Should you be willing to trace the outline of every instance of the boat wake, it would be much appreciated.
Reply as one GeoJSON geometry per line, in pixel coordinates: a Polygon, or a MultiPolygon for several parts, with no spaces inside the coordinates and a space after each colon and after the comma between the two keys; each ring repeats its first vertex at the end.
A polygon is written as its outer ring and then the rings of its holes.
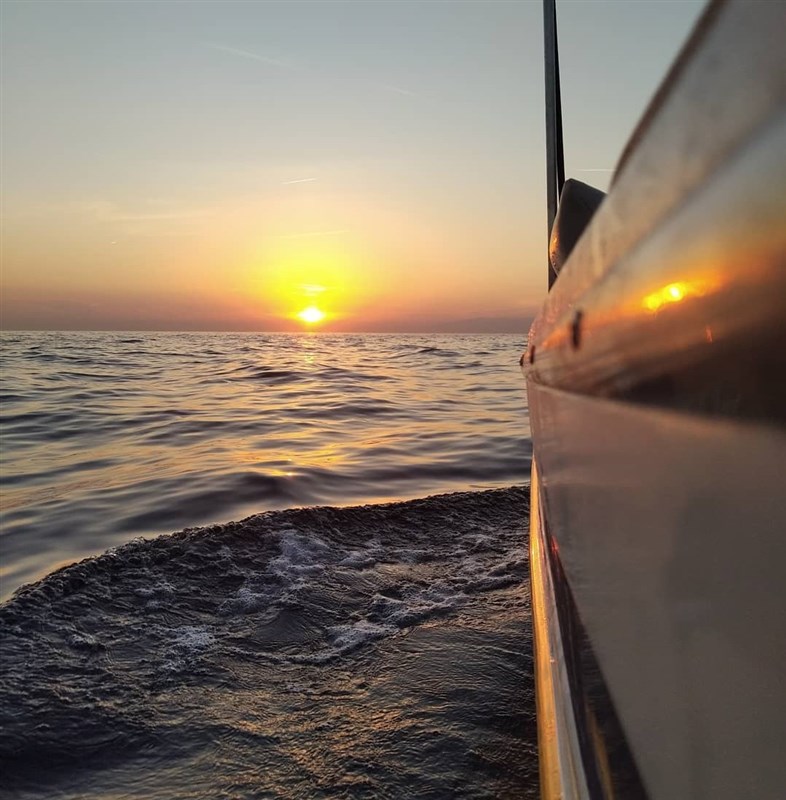
{"type": "Polygon", "coordinates": [[[403,503],[352,508],[326,507],[273,512],[230,523],[132,543],[59,571],[21,590],[0,610],[3,662],[0,746],[7,786],[17,796],[92,797],[110,792],[122,797],[308,797],[347,794],[354,796],[538,796],[526,545],[527,489],[513,488],[442,496],[403,503]]]}

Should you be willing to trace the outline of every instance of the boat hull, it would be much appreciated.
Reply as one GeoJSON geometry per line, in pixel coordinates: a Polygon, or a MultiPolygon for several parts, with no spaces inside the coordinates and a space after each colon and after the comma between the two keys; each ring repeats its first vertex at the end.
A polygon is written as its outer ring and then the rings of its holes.
{"type": "Polygon", "coordinates": [[[712,3],[651,104],[622,159],[610,191],[569,254],[532,330],[524,358],[534,457],[532,555],[544,797],[701,798],[781,798],[786,781],[786,591],[783,578],[786,550],[786,53],[786,4],[718,0],[712,3]]]}
{"type": "MultiPolygon", "coordinates": [[[[618,720],[647,794],[654,798],[777,798],[786,782],[786,762],[783,758],[786,702],[786,637],[783,566],[786,562],[786,484],[783,471],[786,436],[781,429],[722,419],[715,419],[571,394],[529,383],[529,403],[533,427],[539,429],[533,531],[533,582],[543,584],[534,564],[546,564],[550,584],[565,583],[587,635],[613,708],[608,709],[618,720]],[[536,553],[550,551],[551,561],[536,553]]],[[[612,740],[583,754],[587,781],[601,784],[601,797],[620,779],[632,786],[629,766],[604,766],[602,752],[620,749],[612,740]]],[[[561,614],[559,638],[576,640],[577,622],[561,614]]],[[[577,675],[570,689],[575,702],[585,703],[587,676],[577,675]]],[[[542,636],[536,640],[538,668],[566,669],[545,658],[542,636]]],[[[587,729],[569,735],[591,741],[597,734],[587,729]]],[[[585,796],[568,788],[563,797],[585,796]]],[[[576,714],[572,723],[588,726],[576,714]]],[[[541,745],[554,751],[543,735],[541,745]]],[[[617,796],[631,797],[631,788],[617,796]]]]}

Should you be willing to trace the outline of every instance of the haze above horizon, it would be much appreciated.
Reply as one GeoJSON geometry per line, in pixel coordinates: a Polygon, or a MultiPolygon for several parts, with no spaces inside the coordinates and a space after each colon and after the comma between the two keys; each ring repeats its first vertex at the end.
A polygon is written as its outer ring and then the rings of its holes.
{"type": "MultiPolygon", "coordinates": [[[[2,3],[2,160],[3,216],[0,312],[3,329],[432,331],[523,332],[545,294],[545,226],[541,7],[539,2],[304,2],[96,3],[58,1],[2,3]]],[[[567,174],[605,188],[623,144],[704,6],[699,0],[624,3],[558,0],[567,174]]]]}

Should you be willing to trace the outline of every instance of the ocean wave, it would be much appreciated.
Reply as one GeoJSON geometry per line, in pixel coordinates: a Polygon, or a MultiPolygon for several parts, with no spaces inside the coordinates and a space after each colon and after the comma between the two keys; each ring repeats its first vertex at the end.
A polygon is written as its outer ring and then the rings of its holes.
{"type": "Polygon", "coordinates": [[[20,589],[0,610],[0,642],[4,655],[0,717],[0,750],[7,788],[25,796],[98,797],[132,780],[143,796],[188,797],[257,796],[314,797],[348,790],[348,781],[363,778],[363,796],[506,796],[537,797],[532,692],[524,679],[531,671],[526,538],[528,490],[512,489],[448,495],[380,506],[310,508],[267,513],[238,522],[132,542],[54,573],[37,583],[20,589]]]}
{"type": "Polygon", "coordinates": [[[525,481],[529,470],[526,408],[516,361],[520,349],[517,336],[427,336],[104,333],[3,333],[2,357],[7,399],[0,407],[3,436],[3,508],[3,597],[21,582],[42,576],[56,564],[98,552],[134,536],[159,534],[178,526],[197,525],[282,507],[320,503],[343,504],[415,497],[435,492],[504,486],[525,481]]]}

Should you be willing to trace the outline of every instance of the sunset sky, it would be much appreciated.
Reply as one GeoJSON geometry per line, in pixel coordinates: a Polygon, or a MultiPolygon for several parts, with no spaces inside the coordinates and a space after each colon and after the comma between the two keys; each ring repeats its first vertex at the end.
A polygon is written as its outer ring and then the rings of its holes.
{"type": "MultiPolygon", "coordinates": [[[[530,2],[58,2],[2,3],[2,176],[3,210],[1,323],[7,329],[292,330],[523,331],[545,294],[545,193],[541,4],[530,2]]],[[[558,0],[567,174],[605,188],[624,141],[702,9],[703,2],[558,0]]]]}

